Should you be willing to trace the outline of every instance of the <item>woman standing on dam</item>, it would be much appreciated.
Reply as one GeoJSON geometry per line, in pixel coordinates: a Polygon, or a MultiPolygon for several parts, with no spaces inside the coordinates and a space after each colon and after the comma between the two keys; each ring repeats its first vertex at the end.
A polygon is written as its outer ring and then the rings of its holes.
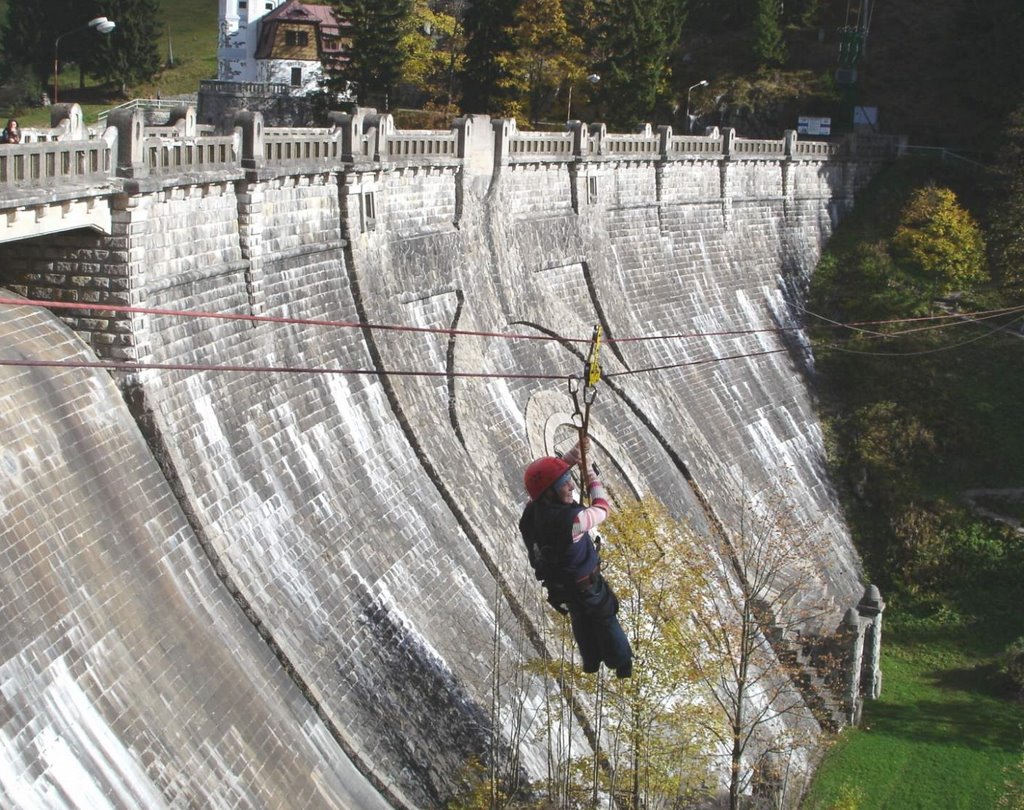
{"type": "Polygon", "coordinates": [[[549,603],[562,613],[568,612],[585,673],[597,673],[602,662],[621,679],[632,675],[632,649],[617,619],[618,599],[600,573],[600,557],[590,532],[606,518],[610,507],[604,487],[591,467],[584,475],[591,505],[587,508],[577,501],[571,471],[578,464],[583,468],[581,447],[579,443],[561,458],[552,456],[536,459],[524,471],[524,485],[531,498],[520,518],[519,527],[536,575],[547,590],[549,603]]]}

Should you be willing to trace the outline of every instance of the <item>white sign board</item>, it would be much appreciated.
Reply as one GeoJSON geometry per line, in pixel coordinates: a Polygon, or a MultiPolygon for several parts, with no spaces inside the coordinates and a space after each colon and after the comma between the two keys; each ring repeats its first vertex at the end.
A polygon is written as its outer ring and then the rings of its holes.
{"type": "Polygon", "coordinates": [[[799,116],[797,131],[799,135],[826,136],[831,135],[831,117],[799,116]]]}

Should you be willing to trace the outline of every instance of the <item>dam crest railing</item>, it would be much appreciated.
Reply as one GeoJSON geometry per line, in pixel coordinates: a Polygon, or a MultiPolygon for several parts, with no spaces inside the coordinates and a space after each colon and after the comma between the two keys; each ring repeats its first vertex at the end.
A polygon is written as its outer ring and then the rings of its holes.
{"type": "Polygon", "coordinates": [[[266,127],[260,113],[241,111],[224,132],[197,124],[193,107],[172,108],[165,125],[147,125],[139,109],[114,109],[101,132],[85,128],[78,104],[54,106],[52,128],[27,130],[23,144],[0,147],[0,197],[10,204],[23,195],[52,194],[61,187],[102,186],[120,179],[165,178],[209,175],[211,180],[253,169],[296,172],[381,166],[444,165],[465,161],[482,140],[471,131],[482,126],[491,127],[494,165],[584,161],[686,161],[713,160],[826,161],[840,159],[871,160],[887,159],[899,153],[900,144],[895,138],[853,136],[840,141],[801,141],[794,130],[777,139],[744,139],[732,129],[708,128],[703,135],[675,135],[670,127],[645,125],[634,133],[608,133],[605,125],[569,121],[564,132],[520,132],[514,121],[475,116],[456,119],[449,130],[396,130],[392,116],[368,109],[332,114],[330,126],[322,128],[266,127]]]}

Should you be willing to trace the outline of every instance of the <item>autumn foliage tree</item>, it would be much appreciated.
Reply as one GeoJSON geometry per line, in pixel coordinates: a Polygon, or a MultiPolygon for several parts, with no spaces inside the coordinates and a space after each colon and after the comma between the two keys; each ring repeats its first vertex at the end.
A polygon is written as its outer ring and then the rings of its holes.
{"type": "Polygon", "coordinates": [[[924,283],[934,297],[946,296],[953,292],[971,290],[988,280],[984,240],[980,228],[970,213],[959,205],[955,193],[947,188],[929,186],[917,190],[911,197],[902,213],[891,243],[895,257],[924,283]]]}
{"type": "Polygon", "coordinates": [[[509,100],[501,111],[503,115],[535,122],[552,113],[552,101],[585,73],[581,56],[582,41],[570,31],[561,0],[523,0],[515,16],[515,30],[511,49],[498,55],[502,77],[499,83],[509,100]],[[522,99],[526,102],[524,111],[522,99]]]}
{"type": "Polygon", "coordinates": [[[688,539],[691,535],[654,497],[619,505],[604,525],[603,569],[620,598],[619,618],[634,650],[634,665],[632,678],[610,680],[604,702],[610,767],[604,784],[610,794],[626,799],[623,807],[672,807],[699,797],[708,778],[710,739],[704,730],[709,723],[709,707],[703,699],[691,651],[700,643],[691,615],[699,608],[701,572],[694,566],[688,539]]]}
{"type": "Polygon", "coordinates": [[[446,0],[442,2],[430,2],[426,0],[414,0],[413,8],[399,45],[404,61],[403,80],[423,96],[427,109],[443,109],[447,112],[453,109],[455,97],[455,77],[463,69],[465,38],[461,20],[462,0],[446,0]]]}

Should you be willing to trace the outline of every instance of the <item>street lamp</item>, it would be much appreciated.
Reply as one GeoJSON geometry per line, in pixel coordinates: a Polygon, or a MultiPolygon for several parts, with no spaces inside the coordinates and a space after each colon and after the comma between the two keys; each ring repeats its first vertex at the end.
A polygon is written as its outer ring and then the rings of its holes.
{"type": "MultiPolygon", "coordinates": [[[[567,114],[567,122],[571,120],[571,110],[573,85],[570,80],[568,93],[567,114]]],[[[587,81],[592,85],[596,86],[600,82],[601,78],[599,74],[593,73],[586,77],[587,81]]]]}
{"type": "Polygon", "coordinates": [[[697,83],[689,87],[687,93],[686,111],[687,129],[688,134],[692,132],[693,121],[690,116],[690,95],[692,91],[698,87],[705,87],[709,84],[707,80],[702,80],[697,83]]]}
{"type": "Polygon", "coordinates": [[[58,36],[55,41],[54,52],[54,92],[53,103],[56,104],[58,100],[59,51],[59,45],[61,40],[66,36],[87,29],[91,29],[105,35],[109,34],[116,28],[116,23],[104,16],[93,18],[85,25],[66,32],[58,36]]]}

